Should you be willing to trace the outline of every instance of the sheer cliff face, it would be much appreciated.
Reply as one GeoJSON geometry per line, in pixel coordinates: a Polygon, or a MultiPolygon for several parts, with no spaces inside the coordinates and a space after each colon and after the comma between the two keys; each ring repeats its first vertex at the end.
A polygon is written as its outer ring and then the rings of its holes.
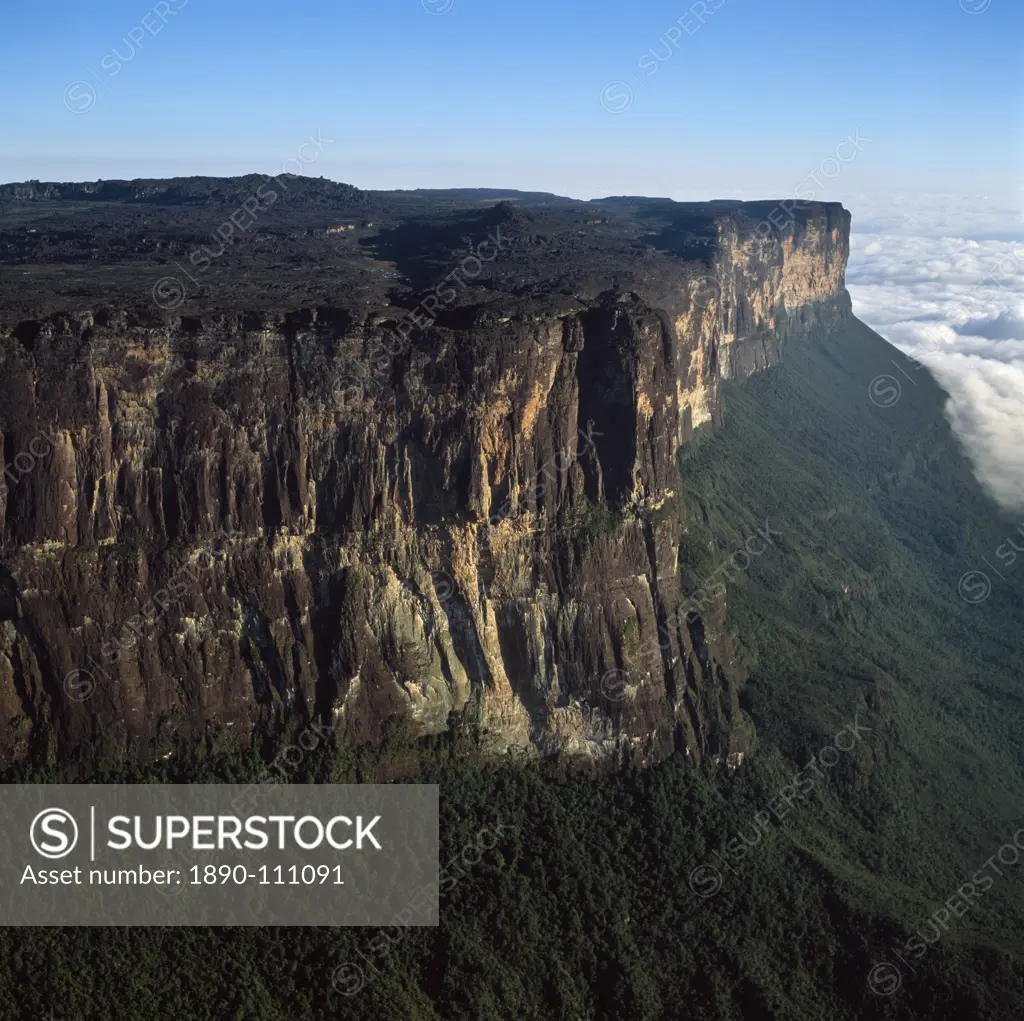
{"type": "Polygon", "coordinates": [[[697,757],[745,752],[749,738],[737,705],[742,674],[724,632],[724,598],[704,602],[699,615],[681,613],[678,449],[698,427],[721,418],[720,380],[766,368],[779,357],[787,331],[847,311],[843,278],[848,248],[848,215],[834,207],[812,206],[764,241],[751,234],[752,223],[734,215],[715,218],[710,261],[660,260],[656,273],[538,295],[538,288],[481,288],[406,342],[394,330],[405,310],[387,306],[144,318],[126,310],[81,311],[18,324],[0,339],[0,426],[5,489],[0,494],[0,716],[6,719],[4,757],[22,755],[35,742],[68,755],[85,748],[163,755],[175,733],[215,721],[243,733],[279,718],[331,717],[351,742],[463,728],[487,750],[649,760],[682,746],[697,757]]]}
{"type": "Polygon", "coordinates": [[[694,311],[675,320],[677,335],[698,337],[687,387],[680,396],[690,406],[694,427],[713,420],[718,410],[717,385],[720,378],[736,378],[767,368],[779,359],[785,320],[804,324],[821,303],[829,304],[845,293],[845,271],[849,253],[849,214],[833,206],[803,220],[784,220],[784,209],[776,208],[752,230],[746,222],[732,217],[719,219],[716,250],[710,274],[698,280],[694,311]],[[780,220],[785,223],[780,232],[772,223],[780,220]]]}

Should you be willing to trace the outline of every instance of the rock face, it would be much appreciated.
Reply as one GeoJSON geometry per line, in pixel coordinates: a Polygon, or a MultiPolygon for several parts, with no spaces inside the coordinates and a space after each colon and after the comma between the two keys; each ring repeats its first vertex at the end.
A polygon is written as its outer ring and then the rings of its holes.
{"type": "MultiPolygon", "coordinates": [[[[218,722],[243,735],[277,720],[331,717],[352,743],[461,728],[485,750],[647,761],[684,747],[695,757],[743,755],[751,740],[737,703],[743,674],[725,633],[722,594],[687,617],[680,570],[679,451],[697,428],[722,420],[721,380],[765,369],[779,359],[787,333],[850,312],[844,284],[850,216],[836,205],[801,204],[780,229],[753,230],[770,206],[684,207],[698,229],[695,259],[644,236],[610,270],[594,259],[565,279],[554,270],[569,232],[546,233],[544,211],[495,214],[510,246],[479,275],[466,270],[455,298],[422,287],[276,311],[221,308],[140,309],[100,303],[10,323],[0,335],[0,537],[0,717],[8,759],[40,744],[63,756],[96,751],[147,756],[165,753],[175,732],[218,722]],[[408,312],[427,293],[444,306],[411,331],[408,312]]],[[[603,210],[621,225],[621,208],[603,210]]]]}

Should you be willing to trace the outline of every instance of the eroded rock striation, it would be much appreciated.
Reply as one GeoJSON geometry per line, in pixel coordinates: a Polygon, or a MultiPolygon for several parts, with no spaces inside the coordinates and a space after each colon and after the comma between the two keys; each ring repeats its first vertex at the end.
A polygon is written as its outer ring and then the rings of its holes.
{"type": "MultiPolygon", "coordinates": [[[[41,743],[61,755],[99,749],[145,756],[165,754],[175,733],[216,722],[242,735],[282,720],[331,719],[352,743],[462,729],[486,751],[648,761],[682,747],[698,758],[746,753],[752,737],[737,703],[743,674],[724,628],[723,595],[688,615],[680,558],[682,480],[677,454],[699,428],[722,420],[721,380],[763,370],[780,359],[787,335],[850,313],[844,283],[850,216],[837,205],[793,203],[764,231],[771,203],[694,205],[623,199],[590,203],[452,194],[440,211],[438,193],[405,211],[376,193],[360,193],[358,224],[324,239],[345,209],[320,209],[292,236],[285,216],[265,255],[253,248],[252,264],[271,279],[280,256],[306,243],[345,245],[305,267],[321,294],[274,307],[232,300],[229,264],[169,309],[161,291],[111,301],[94,266],[83,268],[85,297],[52,292],[33,307],[15,293],[17,261],[0,278],[6,298],[0,336],[0,537],[0,719],[7,758],[41,743]]],[[[187,270],[196,239],[165,227],[167,260],[146,275],[134,257],[123,265],[147,284],[187,270]]],[[[71,217],[43,187],[3,214],[5,230],[41,216],[71,217]]]]}

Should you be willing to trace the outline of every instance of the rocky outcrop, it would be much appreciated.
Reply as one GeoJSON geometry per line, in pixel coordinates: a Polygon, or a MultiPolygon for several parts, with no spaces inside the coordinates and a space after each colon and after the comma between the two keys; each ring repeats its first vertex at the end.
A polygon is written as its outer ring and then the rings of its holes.
{"type": "Polygon", "coordinates": [[[683,747],[696,757],[738,755],[750,750],[737,699],[743,675],[724,630],[724,597],[687,617],[680,565],[679,450],[697,428],[721,419],[720,381],[766,368],[780,357],[787,331],[844,312],[849,216],[837,206],[808,205],[765,241],[748,215],[715,215],[709,259],[660,258],[655,273],[547,293],[515,282],[513,269],[474,288],[423,330],[402,338],[405,307],[356,305],[184,316],[99,307],[20,322],[0,337],[0,425],[4,489],[0,497],[0,713],[9,757],[41,742],[66,755],[84,749],[163,755],[176,731],[216,722],[242,733],[286,719],[333,718],[353,743],[460,728],[495,755],[507,750],[646,761],[683,747]]]}

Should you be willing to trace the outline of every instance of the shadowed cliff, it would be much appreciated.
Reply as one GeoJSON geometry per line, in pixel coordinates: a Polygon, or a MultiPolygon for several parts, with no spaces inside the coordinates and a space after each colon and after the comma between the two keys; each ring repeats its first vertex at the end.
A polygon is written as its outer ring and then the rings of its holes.
{"type": "MultiPolygon", "coordinates": [[[[284,720],[333,719],[352,743],[462,729],[486,752],[560,753],[597,760],[652,761],[680,748],[697,757],[740,757],[751,749],[752,730],[738,707],[743,674],[724,630],[725,588],[696,596],[688,574],[678,455],[700,427],[722,422],[721,382],[772,366],[791,336],[840,322],[850,314],[844,283],[850,216],[836,204],[699,204],[624,199],[579,203],[550,196],[359,192],[326,182],[109,182],[99,191],[57,185],[0,187],[0,238],[7,254],[0,278],[0,427],[5,490],[0,495],[0,714],[6,719],[7,757],[43,746],[69,756],[85,749],[162,755],[175,734],[216,722],[246,733],[284,720]],[[263,204],[232,220],[248,194],[263,204]]],[[[755,540],[771,524],[752,520],[744,540],[755,540]]]]}

